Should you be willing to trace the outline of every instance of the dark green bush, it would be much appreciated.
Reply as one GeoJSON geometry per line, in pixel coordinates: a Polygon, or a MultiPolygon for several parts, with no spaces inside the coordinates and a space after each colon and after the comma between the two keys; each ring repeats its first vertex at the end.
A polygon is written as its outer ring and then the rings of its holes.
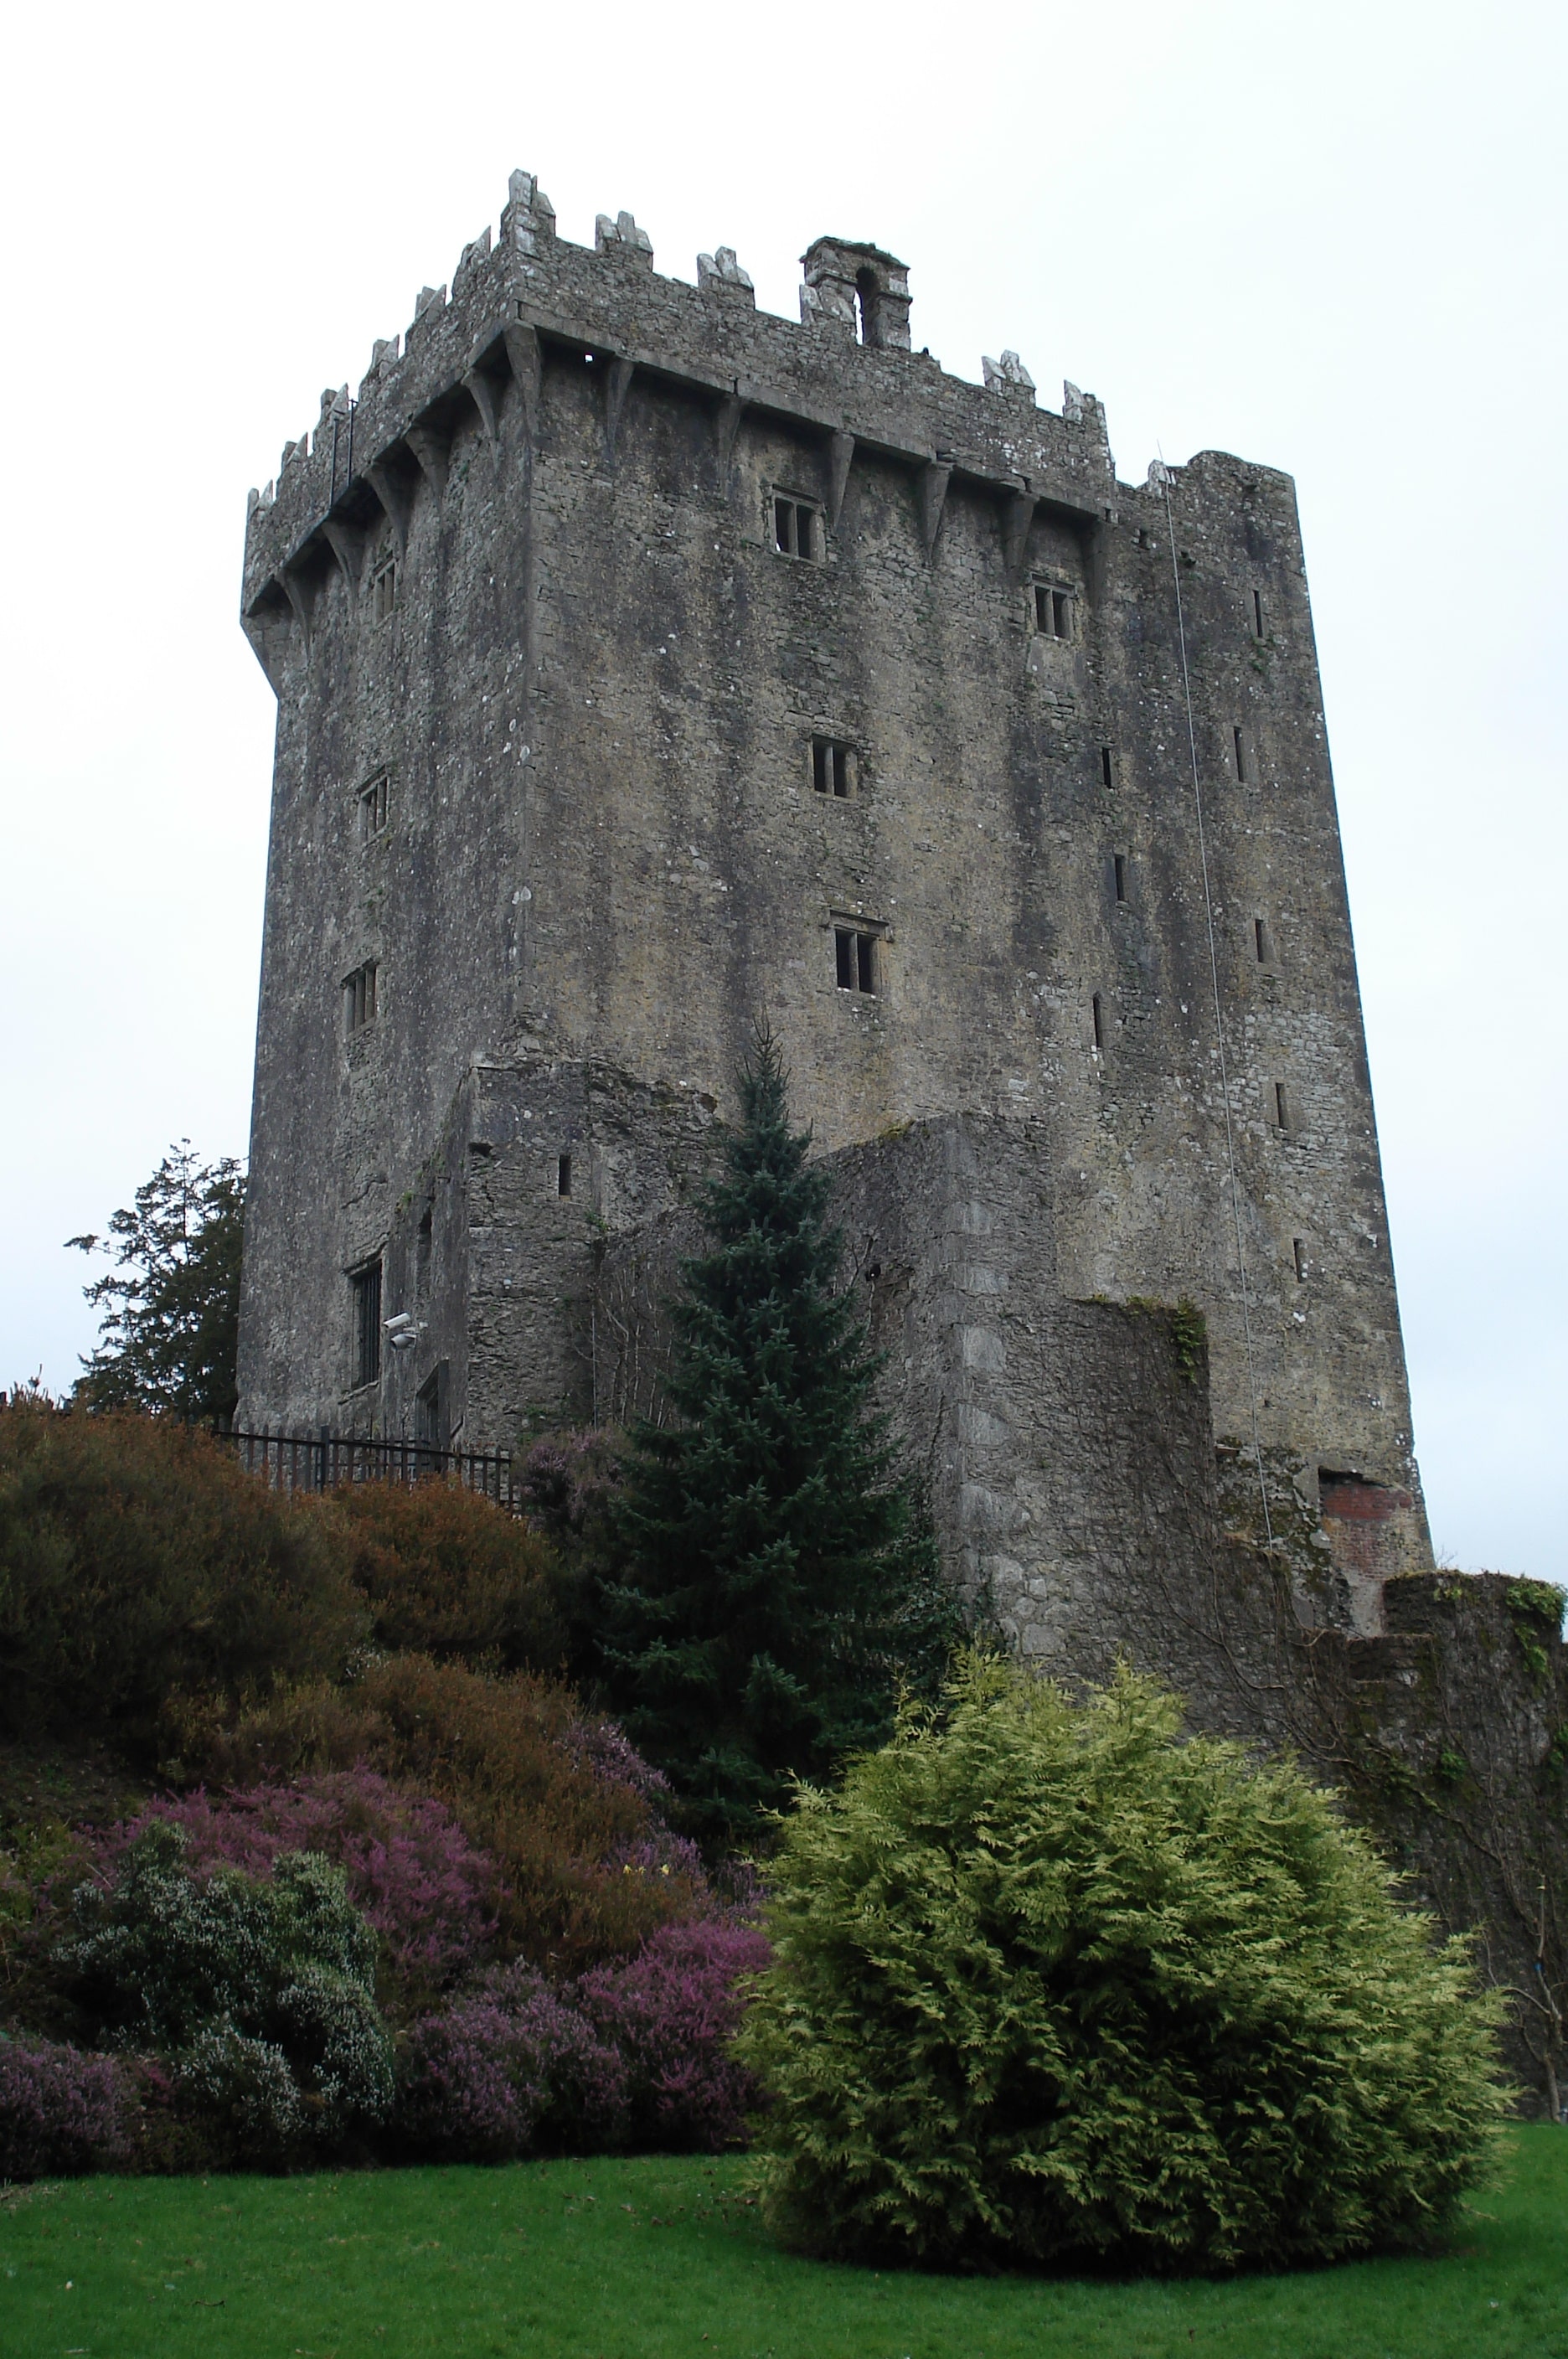
{"type": "Polygon", "coordinates": [[[315,1506],[270,1492],[214,1440],[173,1419],[126,1413],[71,1414],[23,1397],[0,1410],[0,1735],[87,1727],[150,1744],[170,1693],[212,1691],[235,1698],[279,1680],[336,1672],[365,1627],[365,1611],[344,1571],[343,1547],[315,1506]]]}
{"type": "Polygon", "coordinates": [[[312,1853],[280,1856],[268,1881],[225,1865],[201,1878],[187,1867],[185,1835],[167,1821],[156,1821],[133,1841],[112,1884],[85,1883],[72,1897],[73,1930],[57,1951],[87,2028],[114,2046],[170,2056],[189,2103],[228,2132],[236,2148],[278,2161],[309,2135],[328,2142],[379,2119],[389,2107],[393,2088],[389,2041],[375,2003],[375,1935],[348,1900],[343,1871],[312,1853]]]}
{"type": "Polygon", "coordinates": [[[1464,1943],[1434,1945],[1430,1920],[1402,1909],[1368,1842],[1290,1766],[1254,1769],[1236,1746],[1181,1738],[1178,1703],[1128,1674],[1082,1708],[1018,1669],[972,1658],[940,1714],[906,1711],[893,1742],[854,1766],[839,1793],[806,1793],[784,1831],[768,1925],[777,1951],[740,2041],[774,2102],[762,2125],[767,2212],[783,2234],[820,2253],[940,2264],[1108,2259],[1150,2269],[1301,2262],[1432,2239],[1485,2170],[1500,2111],[1492,2000],[1478,1991],[1464,1943]]]}
{"type": "Polygon", "coordinates": [[[385,1649],[514,1669],[558,1670],[568,1654],[569,1630],[556,1603],[557,1566],[548,1540],[495,1502],[453,1482],[432,1479],[412,1484],[365,1483],[342,1486],[325,1508],[346,1549],[347,1569],[371,1615],[373,1643],[385,1649]]]}

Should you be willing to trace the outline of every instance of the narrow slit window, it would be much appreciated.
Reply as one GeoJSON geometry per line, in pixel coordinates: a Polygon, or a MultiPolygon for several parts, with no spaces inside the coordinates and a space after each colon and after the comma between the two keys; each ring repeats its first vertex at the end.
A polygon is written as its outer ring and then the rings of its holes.
{"type": "Polygon", "coordinates": [[[840,799],[849,799],[855,791],[856,765],[855,749],[845,742],[824,737],[814,737],[811,742],[813,788],[820,794],[840,799]]]}
{"type": "Polygon", "coordinates": [[[427,1203],[419,1224],[416,1251],[416,1288],[419,1298],[423,1300],[429,1294],[433,1245],[433,1205],[427,1203]]]}
{"type": "Polygon", "coordinates": [[[377,564],[372,582],[374,617],[376,623],[384,622],[393,612],[397,603],[397,566],[396,558],[388,557],[377,564]]]}
{"type": "Polygon", "coordinates": [[[1266,636],[1264,612],[1260,591],[1255,588],[1252,592],[1254,635],[1260,639],[1266,636]]]}
{"type": "Polygon", "coordinates": [[[357,1034],[375,1020],[376,1010],[376,962],[372,961],[364,963],[346,977],[343,984],[346,1032],[351,1036],[357,1034]]]}
{"type": "Polygon", "coordinates": [[[1257,962],[1264,965],[1272,965],[1274,962],[1274,950],[1271,930],[1266,919],[1257,917],[1254,921],[1254,934],[1257,962]]]}
{"type": "Polygon", "coordinates": [[[1238,726],[1232,730],[1236,777],[1238,782],[1250,783],[1250,767],[1247,759],[1244,731],[1238,726]]]}
{"type": "Polygon", "coordinates": [[[561,1198],[569,1198],[572,1191],[572,1159],[571,1154],[562,1154],[558,1158],[557,1181],[557,1195],[561,1198]]]}
{"type": "Polygon", "coordinates": [[[351,1341],[351,1389],[376,1382],[380,1375],[382,1332],[382,1262],[379,1256],[350,1275],[351,1341]]]}
{"type": "Polygon", "coordinates": [[[1274,1084],[1274,1107],[1277,1125],[1282,1131],[1290,1129],[1290,1110],[1286,1083],[1277,1081],[1274,1084]]]}
{"type": "Polygon", "coordinates": [[[361,789],[358,798],[360,840],[367,842],[386,832],[388,811],[388,779],[387,774],[382,774],[361,789]]]}
{"type": "Polygon", "coordinates": [[[836,984],[840,990],[866,995],[877,995],[878,985],[877,962],[877,937],[873,933],[851,927],[834,927],[834,939],[836,984]]]}
{"type": "Polygon", "coordinates": [[[1310,1273],[1304,1241],[1299,1237],[1292,1241],[1292,1248],[1295,1277],[1298,1283],[1305,1283],[1310,1273]]]}
{"type": "Polygon", "coordinates": [[[1113,856],[1113,874],[1116,903],[1125,904],[1127,897],[1127,879],[1126,856],[1118,853],[1113,856]]]}
{"type": "Polygon", "coordinates": [[[1094,1049],[1098,1052],[1104,1052],[1104,1018],[1101,995],[1096,992],[1092,996],[1093,1039],[1094,1049]]]}
{"type": "Polygon", "coordinates": [[[855,987],[855,935],[847,929],[834,929],[837,988],[852,991],[855,987]]]}
{"type": "Polygon", "coordinates": [[[1114,785],[1113,758],[1111,746],[1105,745],[1100,749],[1102,784],[1108,788],[1114,785]]]}

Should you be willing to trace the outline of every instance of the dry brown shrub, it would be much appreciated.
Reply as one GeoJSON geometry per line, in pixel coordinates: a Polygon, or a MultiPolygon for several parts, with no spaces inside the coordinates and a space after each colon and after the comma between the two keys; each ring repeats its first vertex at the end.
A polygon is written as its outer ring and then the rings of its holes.
{"type": "Polygon", "coordinates": [[[506,1669],[556,1670],[562,1667],[569,1634],[556,1601],[560,1571],[550,1542],[496,1503],[452,1481],[432,1478],[413,1484],[366,1483],[342,1485],[321,1507],[342,1540],[351,1578],[368,1605],[376,1643],[392,1652],[413,1652],[506,1669]]]}
{"type": "Polygon", "coordinates": [[[634,1951],[656,1927],[702,1914],[704,1894],[695,1859],[668,1839],[644,1770],[611,1725],[585,1712],[569,1687],[533,1673],[487,1677],[458,1665],[406,1654],[376,1659],[346,1688],[313,1680],[258,1703],[222,1731],[188,1717],[184,1743],[212,1780],[237,1786],[361,1764],[447,1802],[470,1835],[496,1857],[506,1883],[501,1915],[503,1945],[553,1973],[577,1973],[598,1962],[634,1951]]]}

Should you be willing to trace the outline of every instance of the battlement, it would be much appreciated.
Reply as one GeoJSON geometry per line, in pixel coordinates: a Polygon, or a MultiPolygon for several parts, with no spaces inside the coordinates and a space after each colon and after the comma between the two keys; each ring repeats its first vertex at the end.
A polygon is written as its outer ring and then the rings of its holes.
{"type": "Polygon", "coordinates": [[[545,352],[552,344],[604,364],[607,401],[619,408],[637,371],[685,385],[713,405],[716,432],[732,447],[738,418],[746,410],[784,419],[829,444],[839,481],[855,447],[903,462],[920,478],[922,513],[937,512],[953,479],[986,490],[1005,507],[1007,534],[1016,540],[1024,503],[1096,521],[1113,515],[1117,492],[1101,404],[1068,384],[1060,414],[1038,408],[1033,380],[1014,351],[984,362],[981,385],[952,375],[911,342],[908,266],[873,245],[819,236],[803,255],[800,324],[757,310],[752,279],[728,246],[698,255],[696,285],[656,272],[651,239],[629,212],[598,215],[593,250],[559,238],[554,210],[531,173],[513,172],[496,240],[487,228],[464,248],[450,284],[420,288],[408,330],[376,342],[354,399],[345,386],[324,392],[316,428],[284,445],[277,478],[249,496],[243,613],[249,621],[271,608],[309,624],[311,578],[322,562],[356,565],[366,524],[385,516],[401,545],[419,480],[441,489],[452,435],[463,414],[475,417],[495,451],[503,407],[515,397],[532,433],[545,352]]]}

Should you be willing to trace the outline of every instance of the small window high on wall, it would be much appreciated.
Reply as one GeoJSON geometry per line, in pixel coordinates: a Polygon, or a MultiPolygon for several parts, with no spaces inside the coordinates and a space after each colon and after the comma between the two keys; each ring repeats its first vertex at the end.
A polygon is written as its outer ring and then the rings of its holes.
{"type": "Polygon", "coordinates": [[[345,977],[343,985],[345,1031],[351,1038],[374,1021],[376,1012],[376,989],[377,969],[376,961],[367,961],[345,977]]]}
{"type": "Polygon", "coordinates": [[[834,929],[835,968],[837,987],[842,991],[876,996],[878,987],[878,943],[875,934],[855,928],[841,926],[834,929]]]}
{"type": "Polygon", "coordinates": [[[351,1388],[355,1389],[377,1381],[381,1371],[382,1310],[382,1262],[379,1256],[349,1275],[351,1327],[350,1339],[351,1388]]]}
{"type": "Polygon", "coordinates": [[[387,555],[377,562],[372,580],[373,617],[378,625],[389,616],[397,604],[397,564],[395,557],[387,555]]]}
{"type": "Polygon", "coordinates": [[[385,772],[361,788],[358,797],[359,833],[361,842],[367,842],[386,832],[388,813],[388,778],[385,772]]]}
{"type": "Polygon", "coordinates": [[[851,799],[855,791],[857,767],[855,749],[845,742],[825,737],[813,737],[811,742],[812,786],[816,793],[840,799],[851,799]]]}
{"type": "Polygon", "coordinates": [[[825,536],[821,510],[816,505],[790,495],[774,494],[771,502],[771,530],[776,552],[820,563],[825,558],[825,536]]]}
{"type": "Polygon", "coordinates": [[[1061,640],[1069,640],[1073,636],[1074,598],[1071,590],[1059,584],[1037,582],[1033,586],[1035,628],[1040,635],[1061,640]]]}

